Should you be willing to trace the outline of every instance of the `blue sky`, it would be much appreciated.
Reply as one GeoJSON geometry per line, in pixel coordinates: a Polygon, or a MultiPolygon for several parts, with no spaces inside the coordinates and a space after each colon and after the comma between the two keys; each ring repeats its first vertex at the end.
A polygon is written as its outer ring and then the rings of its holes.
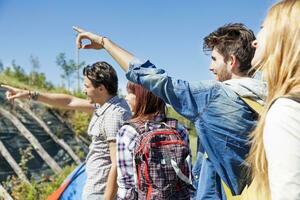
{"type": "MultiPolygon", "coordinates": [[[[257,33],[268,9],[276,1],[272,0],[197,0],[192,1],[158,0],[125,0],[121,1],[111,0],[88,0],[84,1],[68,0],[51,0],[46,1],[36,0],[0,0],[0,59],[7,67],[14,58],[17,64],[22,66],[28,72],[32,69],[29,59],[30,55],[37,56],[41,65],[40,72],[44,72],[49,80],[57,85],[63,83],[60,77],[61,71],[55,61],[57,55],[61,52],[66,53],[67,58],[76,60],[75,34],[71,26],[76,25],[87,30],[101,34],[111,39],[140,58],[149,59],[159,67],[167,70],[170,75],[185,80],[194,81],[213,78],[208,69],[210,57],[202,52],[202,41],[204,37],[218,27],[231,22],[239,22],[243,23],[257,33]]],[[[91,63],[100,60],[104,60],[116,67],[120,81],[120,86],[123,90],[126,80],[123,72],[105,51],[80,50],[80,61],[91,63]]]]}

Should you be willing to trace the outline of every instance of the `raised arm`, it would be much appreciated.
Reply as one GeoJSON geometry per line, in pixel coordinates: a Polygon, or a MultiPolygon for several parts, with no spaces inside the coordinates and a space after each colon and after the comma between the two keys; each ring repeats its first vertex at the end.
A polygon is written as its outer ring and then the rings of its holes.
{"type": "Polygon", "coordinates": [[[50,93],[46,93],[40,92],[21,89],[17,88],[7,85],[0,85],[0,87],[1,87],[7,90],[6,94],[6,98],[10,101],[14,101],[14,99],[31,99],[57,107],[68,109],[78,110],[83,112],[92,113],[93,111],[93,105],[87,100],[81,99],[70,95],[64,94],[50,93]]]}
{"type": "Polygon", "coordinates": [[[210,91],[214,84],[209,82],[200,82],[195,85],[191,85],[189,82],[170,77],[167,74],[163,69],[158,69],[149,61],[145,62],[141,62],[134,58],[132,54],[117,45],[105,37],[89,32],[77,27],[73,27],[74,30],[78,32],[76,43],[78,48],[87,49],[105,49],[121,67],[126,73],[127,79],[133,82],[141,85],[149,90],[164,100],[168,104],[169,104],[180,114],[193,121],[196,119],[200,112],[202,112],[207,103],[211,94],[210,91]],[[82,41],[86,39],[89,40],[90,44],[83,45],[82,41]]]}
{"type": "Polygon", "coordinates": [[[107,38],[90,32],[88,32],[78,27],[73,27],[73,28],[78,34],[76,41],[77,46],[78,48],[87,49],[95,49],[99,50],[101,49],[105,49],[121,67],[124,71],[127,71],[129,66],[129,62],[133,60],[134,56],[132,54],[125,50],[120,47],[107,38]],[[90,44],[83,45],[81,41],[85,39],[90,40],[90,44]]]}

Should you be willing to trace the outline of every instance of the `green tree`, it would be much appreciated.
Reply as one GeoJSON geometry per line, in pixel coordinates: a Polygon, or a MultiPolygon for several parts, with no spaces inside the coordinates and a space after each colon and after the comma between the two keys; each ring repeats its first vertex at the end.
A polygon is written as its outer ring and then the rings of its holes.
{"type": "Polygon", "coordinates": [[[65,53],[59,53],[57,57],[56,56],[56,61],[57,65],[61,67],[63,71],[63,74],[60,76],[65,80],[67,80],[68,88],[70,91],[71,80],[72,82],[72,76],[76,70],[77,69],[77,65],[74,60],[70,60],[68,61],[67,62],[65,53]]]}
{"type": "Polygon", "coordinates": [[[17,78],[19,81],[24,82],[28,82],[28,76],[26,75],[24,70],[21,66],[16,64],[15,60],[12,60],[12,65],[11,63],[13,71],[14,74],[13,74],[15,78],[17,78]]]}
{"type": "Polygon", "coordinates": [[[13,73],[10,67],[7,67],[5,68],[3,73],[7,76],[12,76],[13,73]]]}
{"type": "Polygon", "coordinates": [[[36,57],[32,55],[30,57],[30,62],[32,66],[32,69],[29,75],[29,84],[31,85],[35,85],[39,75],[37,71],[40,67],[40,63],[38,58],[36,55],[36,57]]]}

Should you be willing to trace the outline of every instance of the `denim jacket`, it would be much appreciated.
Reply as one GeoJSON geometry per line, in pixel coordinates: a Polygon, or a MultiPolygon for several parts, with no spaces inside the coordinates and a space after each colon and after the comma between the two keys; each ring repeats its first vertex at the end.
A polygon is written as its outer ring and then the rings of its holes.
{"type": "MultiPolygon", "coordinates": [[[[198,137],[204,150],[209,156],[207,159],[202,156],[201,152],[197,154],[196,166],[201,166],[197,190],[197,195],[196,199],[226,199],[224,191],[222,187],[221,180],[225,182],[231,190],[233,194],[239,194],[243,189],[247,183],[246,172],[246,167],[244,161],[249,149],[249,134],[253,129],[256,123],[256,115],[243,101],[238,94],[236,89],[234,89],[237,84],[225,83],[214,81],[201,81],[193,83],[169,77],[163,69],[158,69],[149,61],[142,63],[135,58],[130,64],[126,77],[131,81],[142,85],[156,95],[162,98],[166,103],[171,105],[176,111],[194,123],[197,131],[198,137]]],[[[263,84],[256,84],[255,87],[260,86],[259,91],[260,95],[265,94],[262,90],[263,84]]],[[[250,96],[252,95],[256,96],[256,92],[250,92],[250,96]]],[[[261,99],[261,96],[256,98],[261,99]]]]}

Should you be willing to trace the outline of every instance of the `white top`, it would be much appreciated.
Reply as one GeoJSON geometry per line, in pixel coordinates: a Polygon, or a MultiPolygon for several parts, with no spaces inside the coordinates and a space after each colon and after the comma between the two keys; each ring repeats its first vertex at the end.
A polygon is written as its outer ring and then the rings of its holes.
{"type": "Polygon", "coordinates": [[[281,98],[274,103],[270,109],[266,117],[266,121],[264,131],[264,142],[268,164],[268,169],[271,194],[272,200],[293,200],[300,199],[300,103],[285,98],[281,98]]]}

